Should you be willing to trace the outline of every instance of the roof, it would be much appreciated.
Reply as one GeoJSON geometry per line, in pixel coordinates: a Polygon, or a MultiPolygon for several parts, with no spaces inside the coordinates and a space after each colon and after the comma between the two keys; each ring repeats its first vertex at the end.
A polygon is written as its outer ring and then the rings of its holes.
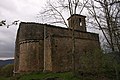
{"type": "MultiPolygon", "coordinates": [[[[32,24],[37,25],[41,25],[49,27],[62,29],[71,30],[68,28],[59,26],[48,24],[39,23],[33,22],[22,22],[19,24],[32,24]]],[[[95,34],[97,35],[99,34],[95,33],[84,31],[76,30],[74,31],[85,33],[95,34]]],[[[77,15],[76,13],[75,15],[77,15]]],[[[85,17],[85,16],[84,15],[84,17],[85,17]]]]}
{"type": "Polygon", "coordinates": [[[87,18],[86,17],[86,16],[78,14],[74,14],[70,16],[67,20],[68,20],[72,17],[75,16],[79,16],[87,18]]]}

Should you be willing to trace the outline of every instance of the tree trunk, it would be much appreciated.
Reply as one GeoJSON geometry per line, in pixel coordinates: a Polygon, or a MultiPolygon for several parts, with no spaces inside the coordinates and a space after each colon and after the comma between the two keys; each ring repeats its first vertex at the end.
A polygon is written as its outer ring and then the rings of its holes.
{"type": "Polygon", "coordinates": [[[74,26],[72,29],[72,71],[74,75],[75,73],[75,37],[74,26]]]}

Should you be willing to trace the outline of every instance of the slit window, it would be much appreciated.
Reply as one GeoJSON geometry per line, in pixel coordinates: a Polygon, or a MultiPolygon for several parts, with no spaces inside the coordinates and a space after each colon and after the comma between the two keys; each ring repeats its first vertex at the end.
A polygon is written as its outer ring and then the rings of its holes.
{"type": "Polygon", "coordinates": [[[82,26],[82,22],[80,17],[79,20],[79,25],[82,26]]]}

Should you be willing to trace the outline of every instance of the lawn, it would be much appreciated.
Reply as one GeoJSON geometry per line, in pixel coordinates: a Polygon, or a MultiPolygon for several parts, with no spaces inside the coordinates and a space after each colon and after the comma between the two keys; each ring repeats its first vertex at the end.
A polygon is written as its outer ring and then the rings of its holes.
{"type": "MultiPolygon", "coordinates": [[[[0,77],[0,80],[48,80],[49,77],[49,80],[56,80],[57,77],[57,80],[107,80],[105,79],[109,80],[113,80],[112,76],[113,78],[113,75],[111,75],[111,79],[109,76],[109,78],[101,75],[101,77],[99,74],[99,77],[96,73],[96,75],[90,75],[92,74],[87,75],[89,74],[82,76],[80,76],[80,74],[76,76],[75,75],[73,76],[72,72],[57,73],[44,73],[40,72],[42,73],[32,73],[19,75],[8,78],[2,77],[0,77]]],[[[115,80],[115,75],[114,78],[115,80]]]]}
{"type": "Polygon", "coordinates": [[[28,74],[21,76],[19,80],[43,80],[49,78],[58,78],[64,80],[81,80],[79,78],[73,77],[72,73],[70,72],[66,72],[64,73],[38,73],[32,74],[28,74]]]}

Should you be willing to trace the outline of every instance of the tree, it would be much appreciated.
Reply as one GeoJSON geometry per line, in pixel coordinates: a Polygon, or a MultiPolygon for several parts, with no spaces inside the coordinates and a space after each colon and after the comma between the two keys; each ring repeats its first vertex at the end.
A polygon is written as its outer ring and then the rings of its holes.
{"type": "Polygon", "coordinates": [[[0,22],[0,26],[7,26],[7,28],[8,28],[13,25],[17,25],[19,21],[19,20],[14,21],[10,24],[8,24],[7,25],[6,20],[1,20],[0,22]]]}
{"type": "MultiPolygon", "coordinates": [[[[120,26],[119,22],[120,22],[119,20],[120,16],[120,1],[112,0],[90,0],[90,1],[86,7],[87,8],[90,15],[92,19],[88,19],[90,20],[90,24],[91,24],[96,27],[100,29],[102,32],[105,38],[108,45],[111,50],[112,53],[115,53],[117,51],[119,54],[120,52],[120,35],[119,37],[120,31],[120,26]]],[[[116,73],[116,79],[119,80],[118,75],[118,70],[116,66],[116,63],[114,66],[116,73]]],[[[116,60],[116,56],[114,56],[113,59],[114,62],[116,60]]]]}
{"type": "Polygon", "coordinates": [[[38,16],[38,17],[42,17],[44,21],[46,21],[48,23],[53,24],[57,24],[55,23],[60,24],[62,24],[66,26],[67,27],[69,27],[66,20],[66,15],[67,17],[67,18],[72,15],[75,14],[81,14],[84,8],[88,1],[89,0],[82,0],[84,1],[80,0],[57,0],[53,2],[51,1],[53,0],[48,0],[46,6],[42,9],[44,10],[40,12],[38,16]]]}
{"type": "Polygon", "coordinates": [[[46,20],[50,21],[46,23],[54,24],[58,23],[62,24],[61,23],[68,27],[69,27],[66,21],[64,14],[66,14],[66,13],[70,15],[77,14],[81,14],[81,13],[85,7],[87,9],[89,14],[88,19],[89,17],[89,23],[93,24],[90,26],[96,26],[93,28],[97,28],[102,31],[104,37],[106,41],[109,48],[112,52],[116,52],[116,51],[120,52],[120,23],[119,25],[120,21],[119,19],[120,17],[120,1],[118,0],[83,0],[83,3],[82,0],[57,0],[56,2],[52,2],[49,0],[47,3],[47,4],[43,11],[41,12],[40,13],[41,16],[45,18],[43,19],[46,20]],[[52,20],[49,20],[50,19],[52,20]]]}
{"type": "Polygon", "coordinates": [[[5,21],[6,22],[7,21],[3,20],[1,21],[0,22],[0,26],[6,25],[5,21]]]}
{"type": "Polygon", "coordinates": [[[109,47],[110,47],[111,51],[113,52],[117,51],[120,52],[120,35],[119,37],[120,31],[120,26],[119,22],[120,14],[120,1],[112,0],[90,0],[90,1],[87,5],[86,7],[88,11],[90,16],[92,17],[90,18],[89,19],[90,22],[89,23],[98,28],[102,31],[103,35],[105,38],[107,42],[109,47]]]}
{"type": "MultiPolygon", "coordinates": [[[[81,13],[83,10],[88,1],[89,0],[83,0],[82,4],[80,1],[81,0],[57,0],[56,2],[52,2],[49,0],[47,3],[46,7],[44,8],[43,12],[40,12],[40,16],[41,14],[44,18],[44,20],[47,19],[50,21],[49,19],[53,20],[52,21],[48,23],[52,24],[56,23],[60,23],[64,24],[67,28],[69,28],[69,25],[68,25],[64,16],[64,14],[68,13],[70,16],[74,14],[81,14],[81,13]]],[[[71,29],[69,29],[71,31],[72,37],[71,35],[72,39],[72,55],[71,53],[72,57],[72,67],[73,69],[72,70],[74,75],[76,70],[75,69],[75,36],[74,31],[74,27],[73,25],[71,29]]]]}

